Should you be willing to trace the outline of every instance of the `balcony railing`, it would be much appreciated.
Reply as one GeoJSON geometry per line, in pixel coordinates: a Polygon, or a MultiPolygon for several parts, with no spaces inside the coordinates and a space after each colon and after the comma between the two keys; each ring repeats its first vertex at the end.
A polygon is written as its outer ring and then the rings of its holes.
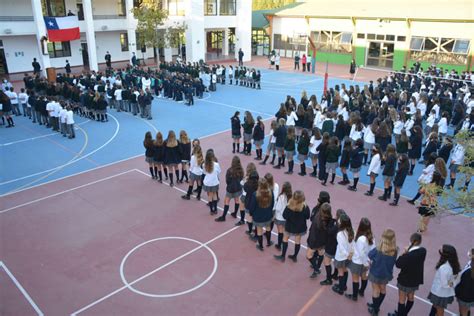
{"type": "Polygon", "coordinates": [[[27,22],[34,21],[34,17],[32,16],[0,16],[0,22],[27,22]]]}
{"type": "Polygon", "coordinates": [[[126,19],[126,16],[124,15],[93,15],[93,19],[96,20],[100,20],[117,19],[126,19]]]}

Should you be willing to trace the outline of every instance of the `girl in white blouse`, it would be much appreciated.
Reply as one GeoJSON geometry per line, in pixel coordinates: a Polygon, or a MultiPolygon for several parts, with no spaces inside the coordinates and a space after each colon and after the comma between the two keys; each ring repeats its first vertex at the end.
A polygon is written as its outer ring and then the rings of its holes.
{"type": "Polygon", "coordinates": [[[319,153],[317,149],[320,144],[321,144],[322,140],[320,129],[316,128],[313,128],[312,132],[312,136],[310,140],[309,151],[309,156],[311,160],[313,168],[313,172],[309,175],[312,177],[316,177],[317,175],[318,155],[319,153]]]}
{"type": "Polygon", "coordinates": [[[369,191],[366,192],[365,195],[370,196],[372,196],[374,191],[376,182],[376,178],[380,172],[381,164],[380,146],[377,144],[375,144],[372,149],[372,156],[370,164],[368,170],[367,175],[370,176],[370,187],[369,191]]]}
{"type": "Polygon", "coordinates": [[[337,241],[337,245],[335,257],[335,265],[337,269],[338,273],[338,284],[334,285],[332,288],[333,291],[341,295],[346,291],[347,287],[348,272],[347,269],[348,265],[353,254],[353,248],[354,232],[352,226],[351,221],[348,215],[344,214],[340,217],[338,225],[339,231],[336,237],[337,241]]]}
{"type": "Polygon", "coordinates": [[[210,214],[213,215],[217,214],[217,193],[219,189],[219,175],[221,171],[220,165],[215,161],[217,160],[212,149],[209,149],[206,153],[204,164],[203,173],[205,176],[203,182],[203,188],[205,192],[207,192],[209,203],[210,210],[210,214]]]}
{"type": "Polygon", "coordinates": [[[449,113],[445,111],[445,112],[442,113],[442,116],[439,122],[438,123],[438,132],[442,143],[448,131],[448,119],[449,113]]]}
{"type": "Polygon", "coordinates": [[[433,305],[430,312],[430,316],[444,316],[444,310],[449,304],[453,302],[455,294],[455,287],[457,283],[457,277],[460,271],[460,266],[456,250],[453,246],[445,244],[439,251],[440,258],[436,266],[436,271],[428,298],[433,305]]]}
{"type": "Polygon", "coordinates": [[[285,223],[286,222],[283,216],[284,211],[287,206],[289,200],[292,196],[292,185],[288,182],[284,182],[282,186],[281,192],[274,196],[277,196],[276,202],[274,205],[274,221],[277,226],[278,236],[278,241],[275,247],[279,250],[281,250],[284,235],[285,223]]]}

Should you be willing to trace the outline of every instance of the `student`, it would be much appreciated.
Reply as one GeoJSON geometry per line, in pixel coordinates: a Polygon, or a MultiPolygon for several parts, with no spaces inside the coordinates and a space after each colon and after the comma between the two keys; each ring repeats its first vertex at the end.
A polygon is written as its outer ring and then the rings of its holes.
{"type": "Polygon", "coordinates": [[[242,186],[241,181],[243,180],[244,174],[243,168],[241,164],[240,158],[238,156],[234,156],[231,163],[231,167],[227,169],[226,174],[226,194],[224,200],[224,208],[222,216],[215,219],[216,222],[221,222],[225,221],[226,216],[228,212],[231,199],[234,199],[234,212],[231,214],[235,219],[239,210],[239,205],[240,197],[242,194],[242,186]]]}
{"type": "Polygon", "coordinates": [[[168,136],[165,142],[164,163],[168,171],[170,182],[170,186],[173,187],[174,185],[173,176],[174,178],[173,171],[176,175],[177,182],[179,179],[179,171],[177,167],[180,162],[181,164],[179,149],[179,144],[176,138],[175,132],[171,130],[168,134],[168,136]]]}
{"type": "MultiPolygon", "coordinates": [[[[297,119],[295,123],[296,141],[297,142],[299,142],[299,139],[305,123],[305,109],[303,105],[301,104],[299,105],[298,105],[296,113],[297,119]]],[[[306,95],[306,93],[304,90],[304,94],[306,95]]]]}
{"type": "Polygon", "coordinates": [[[253,132],[252,139],[253,137],[254,144],[256,148],[256,160],[262,160],[262,146],[264,141],[265,135],[265,127],[263,122],[261,116],[257,116],[257,121],[254,127],[253,132]]]}
{"type": "Polygon", "coordinates": [[[250,155],[251,153],[252,146],[251,142],[252,138],[252,131],[255,124],[254,118],[253,118],[252,114],[248,111],[246,111],[245,114],[244,122],[242,125],[244,132],[244,148],[242,152],[242,154],[246,155],[250,155]]]}
{"type": "Polygon", "coordinates": [[[441,157],[445,162],[447,165],[453,146],[451,137],[446,137],[444,142],[438,152],[438,157],[441,157]]]}
{"type": "Polygon", "coordinates": [[[360,221],[354,241],[354,249],[349,266],[349,270],[351,271],[352,279],[352,294],[345,294],[346,297],[354,301],[358,301],[359,291],[359,281],[361,280],[364,288],[366,288],[368,276],[367,274],[369,265],[368,253],[374,248],[374,240],[371,228],[371,223],[368,218],[363,217],[360,221]]]}
{"type": "Polygon", "coordinates": [[[278,156],[278,164],[273,168],[278,169],[279,169],[284,166],[285,158],[284,149],[287,136],[287,133],[286,122],[284,118],[280,118],[278,121],[278,126],[274,133],[275,139],[275,146],[278,156]]]}
{"type": "Polygon", "coordinates": [[[383,233],[380,241],[377,247],[371,250],[368,255],[371,262],[370,266],[369,277],[368,278],[372,285],[372,304],[368,304],[368,310],[370,315],[378,315],[382,303],[386,294],[386,286],[393,277],[393,269],[397,256],[398,249],[397,249],[395,232],[390,229],[386,229],[383,233]]]}
{"type": "Polygon", "coordinates": [[[394,180],[393,185],[395,188],[394,194],[394,198],[393,202],[390,203],[391,206],[397,206],[399,201],[401,188],[402,188],[409,171],[409,160],[407,154],[403,154],[399,156],[398,163],[398,168],[396,172],[394,180]]]}
{"type": "Polygon", "coordinates": [[[284,182],[281,191],[276,200],[274,207],[274,221],[277,227],[278,237],[278,241],[274,248],[281,250],[284,235],[285,225],[286,220],[283,216],[283,213],[288,204],[288,202],[292,196],[292,185],[288,182],[284,182]]]}
{"type": "Polygon", "coordinates": [[[272,245],[271,236],[271,228],[270,228],[273,216],[274,198],[273,192],[269,186],[267,181],[264,177],[258,180],[258,188],[256,192],[252,194],[249,205],[249,213],[253,220],[254,225],[256,226],[257,238],[258,244],[257,242],[256,248],[261,251],[264,251],[263,244],[263,228],[265,227],[266,231],[265,234],[267,243],[266,246],[268,247],[272,245]]]}
{"type": "MultiPolygon", "coordinates": [[[[379,122],[376,118],[372,123],[364,129],[363,137],[364,141],[364,160],[363,164],[366,165],[369,160],[369,151],[371,151],[373,147],[376,142],[375,135],[379,126],[379,122]]],[[[374,155],[373,154],[372,152],[370,156],[374,155]]]]}
{"type": "Polygon", "coordinates": [[[61,103],[61,108],[59,112],[59,117],[60,131],[63,137],[66,137],[67,135],[67,125],[66,123],[67,111],[65,103],[62,100],[61,103]]]}
{"type": "Polygon", "coordinates": [[[419,126],[415,126],[412,131],[411,135],[409,137],[409,148],[408,155],[410,159],[410,170],[409,175],[413,175],[413,173],[415,166],[416,162],[420,159],[421,155],[422,145],[422,138],[423,136],[421,128],[419,126]]]}
{"type": "Polygon", "coordinates": [[[419,185],[419,189],[416,195],[410,200],[407,202],[414,205],[416,200],[422,195],[421,191],[422,186],[431,183],[434,171],[435,171],[434,163],[436,159],[436,155],[431,155],[425,163],[426,167],[423,170],[417,181],[419,185]]]}
{"type": "Polygon", "coordinates": [[[442,186],[439,186],[440,181],[441,177],[440,173],[434,172],[430,183],[419,188],[419,192],[423,196],[419,207],[418,208],[418,212],[420,216],[418,231],[419,233],[423,233],[426,231],[431,217],[435,216],[434,209],[437,204],[437,199],[438,193],[442,192],[442,186]]]}
{"type": "Polygon", "coordinates": [[[393,313],[387,314],[390,316],[407,316],[414,304],[415,293],[423,283],[424,275],[424,264],[426,256],[426,248],[421,247],[422,237],[419,233],[413,233],[410,238],[410,245],[405,248],[405,252],[401,255],[400,255],[396,261],[396,267],[400,269],[400,272],[397,279],[397,284],[399,296],[399,300],[397,310],[393,313]]]}
{"type": "Polygon", "coordinates": [[[162,170],[164,167],[164,152],[165,150],[163,136],[161,132],[157,132],[154,143],[154,164],[155,176],[158,176],[158,182],[162,183],[162,170]]]}
{"type": "Polygon", "coordinates": [[[179,183],[183,183],[184,178],[186,183],[189,183],[188,174],[189,164],[191,156],[191,143],[187,134],[186,131],[182,130],[180,131],[179,148],[179,149],[181,161],[181,179],[177,178],[177,182],[179,183]]]}
{"type": "Polygon", "coordinates": [[[151,132],[147,131],[145,135],[145,140],[144,138],[143,144],[145,148],[145,161],[148,163],[149,169],[152,179],[157,179],[157,176],[154,171],[154,164],[153,157],[154,155],[153,140],[151,132]]]}
{"type": "MultiPolygon", "coordinates": [[[[196,191],[196,199],[199,201],[201,197],[203,174],[202,164],[203,166],[204,160],[202,150],[199,144],[195,143],[197,144],[193,144],[193,150],[190,163],[190,184],[188,190],[186,194],[181,197],[184,199],[189,200],[193,190],[194,183],[196,183],[197,188],[196,191]]],[[[161,181],[161,170],[160,173],[160,183],[161,181]]],[[[158,141],[158,135],[157,138],[158,141]]]]}
{"type": "Polygon", "coordinates": [[[31,109],[32,108],[28,107],[28,96],[25,92],[25,89],[21,87],[20,92],[18,95],[18,101],[20,105],[23,110],[23,116],[25,117],[28,115],[31,120],[31,109]]]}
{"type": "Polygon", "coordinates": [[[359,180],[359,176],[362,164],[363,156],[364,152],[362,139],[360,139],[355,142],[355,144],[352,149],[350,155],[350,170],[353,174],[353,185],[348,187],[349,190],[353,191],[357,191],[357,185],[359,180]]]}
{"type": "Polygon", "coordinates": [[[253,193],[257,191],[258,187],[259,176],[253,163],[248,163],[246,170],[246,177],[245,182],[243,187],[244,193],[241,198],[243,198],[244,201],[245,211],[243,215],[241,210],[240,214],[241,216],[240,221],[235,224],[237,226],[243,225],[245,223],[244,219],[246,214],[248,214],[247,222],[248,228],[247,234],[251,240],[256,240],[257,238],[256,236],[252,236],[253,230],[253,220],[249,212],[250,202],[251,196],[252,198],[253,193]]]}
{"type": "Polygon", "coordinates": [[[346,185],[350,183],[347,173],[347,169],[349,168],[350,160],[350,155],[352,147],[352,144],[350,139],[347,135],[344,139],[344,143],[339,164],[343,178],[343,180],[338,182],[338,184],[342,185],[346,185]]]}
{"type": "Polygon", "coordinates": [[[436,154],[437,153],[438,145],[438,138],[437,133],[433,132],[429,135],[429,137],[422,155],[423,159],[422,163],[426,162],[432,153],[436,154]]]}
{"type": "Polygon", "coordinates": [[[312,130],[312,135],[310,141],[309,152],[309,156],[311,160],[313,169],[313,171],[310,175],[311,177],[315,177],[317,176],[318,156],[319,152],[317,149],[319,145],[320,145],[322,141],[322,137],[319,129],[315,127],[312,130]]]}
{"type": "Polygon", "coordinates": [[[232,153],[239,152],[240,150],[240,138],[242,137],[241,133],[241,129],[240,112],[238,111],[237,110],[231,118],[231,130],[233,142],[233,148],[232,153]]]}
{"type": "Polygon", "coordinates": [[[326,171],[324,179],[322,183],[325,186],[327,182],[329,175],[330,172],[331,174],[331,179],[330,183],[333,184],[335,179],[337,167],[338,167],[338,159],[340,155],[341,151],[340,145],[339,144],[339,140],[336,136],[332,136],[329,142],[328,146],[326,150],[326,171]]]}
{"type": "Polygon", "coordinates": [[[384,167],[382,173],[384,180],[384,194],[381,196],[379,196],[379,200],[386,201],[391,198],[392,184],[393,178],[395,174],[397,162],[397,158],[395,146],[393,144],[389,144],[386,151],[384,155],[384,167]]]}
{"type": "Polygon", "coordinates": [[[288,161],[288,171],[284,173],[286,174],[292,174],[293,172],[294,162],[293,157],[294,159],[295,149],[295,127],[293,126],[289,126],[287,132],[286,138],[284,146],[285,154],[285,156],[288,161]]]}
{"type": "Polygon", "coordinates": [[[369,167],[367,173],[368,176],[370,176],[370,189],[364,194],[367,196],[372,196],[375,188],[376,183],[376,179],[378,175],[380,172],[381,165],[380,146],[377,144],[373,146],[372,151],[372,156],[369,167]]]}
{"type": "Polygon", "coordinates": [[[66,120],[66,124],[67,128],[68,138],[71,139],[75,138],[75,134],[74,125],[75,123],[74,118],[74,114],[72,109],[69,105],[67,109],[66,120]]]}
{"type": "Polygon", "coordinates": [[[409,139],[408,137],[405,129],[402,129],[400,135],[399,139],[396,143],[396,150],[398,155],[407,154],[409,149],[409,139]]]}
{"type": "Polygon", "coordinates": [[[295,247],[294,254],[288,256],[293,262],[297,262],[297,257],[300,249],[301,237],[306,234],[307,228],[306,222],[310,216],[310,212],[308,207],[305,202],[305,194],[301,191],[295,191],[287,206],[284,211],[283,216],[285,220],[285,230],[282,245],[282,250],[281,255],[275,255],[274,258],[284,263],[290,236],[294,236],[295,247]]]}
{"type": "Polygon", "coordinates": [[[464,148],[461,144],[457,143],[452,152],[451,158],[451,162],[449,167],[450,173],[450,183],[448,186],[449,189],[453,188],[455,184],[456,178],[457,172],[458,174],[460,167],[464,166],[465,154],[465,150],[464,148]]]}
{"type": "Polygon", "coordinates": [[[438,123],[438,129],[439,133],[440,141],[443,142],[445,137],[446,137],[448,130],[448,121],[449,113],[445,111],[442,114],[440,121],[438,123]]]}
{"type": "MultiPolygon", "coordinates": [[[[204,174],[203,186],[203,190],[207,193],[208,197],[210,210],[210,214],[213,215],[217,214],[217,193],[219,189],[219,175],[221,171],[220,165],[216,162],[216,158],[213,149],[207,150],[204,162],[203,174],[204,174]]],[[[172,175],[170,172],[170,176],[172,175]]]]}
{"type": "Polygon", "coordinates": [[[303,129],[297,146],[298,156],[298,160],[300,163],[300,171],[299,175],[301,176],[305,176],[306,174],[306,169],[305,160],[307,159],[309,150],[310,140],[308,132],[306,129],[303,129]]]}
{"type": "Polygon", "coordinates": [[[266,151],[266,155],[263,161],[259,163],[262,165],[265,165],[267,161],[270,156],[270,152],[272,155],[271,165],[274,165],[275,160],[276,156],[276,149],[275,145],[276,141],[276,136],[275,138],[274,134],[277,128],[277,121],[273,119],[270,126],[270,130],[269,139],[266,151]]]}
{"type": "Polygon", "coordinates": [[[461,316],[468,316],[470,310],[474,305],[474,249],[471,249],[469,253],[468,253],[470,260],[466,266],[460,274],[459,282],[455,289],[456,298],[458,302],[459,306],[459,312],[461,316]]]}
{"type": "Polygon", "coordinates": [[[320,268],[324,258],[324,248],[326,244],[329,226],[332,220],[331,207],[329,203],[326,202],[321,205],[316,213],[309,230],[309,235],[307,241],[307,245],[308,245],[306,257],[309,261],[313,270],[312,274],[310,278],[315,278],[321,273],[320,268]]]}
{"type": "Polygon", "coordinates": [[[316,149],[318,152],[318,160],[319,168],[318,179],[323,182],[326,177],[326,163],[327,155],[326,153],[330,138],[330,134],[326,132],[326,133],[323,134],[322,141],[318,146],[316,149]]]}
{"type": "Polygon", "coordinates": [[[436,266],[436,272],[433,281],[430,293],[428,296],[428,300],[433,304],[429,316],[443,316],[445,308],[453,302],[455,294],[455,288],[457,276],[460,272],[460,266],[456,249],[452,246],[445,243],[439,251],[440,258],[436,266]]]}
{"type": "MultiPolygon", "coordinates": [[[[332,280],[338,280],[338,273],[337,268],[332,269],[332,263],[334,260],[337,249],[338,242],[337,241],[337,235],[339,230],[338,223],[341,216],[346,214],[343,209],[337,209],[335,218],[329,221],[328,227],[328,231],[326,243],[324,251],[324,256],[323,263],[325,267],[326,275],[326,279],[320,282],[320,285],[332,285],[332,280]]],[[[363,296],[363,292],[359,295],[363,296]]]]}
{"type": "Polygon", "coordinates": [[[333,291],[341,295],[346,291],[347,287],[347,283],[348,275],[347,268],[351,257],[353,253],[354,233],[352,226],[351,221],[348,215],[344,214],[339,218],[338,226],[337,241],[337,247],[335,257],[335,266],[338,272],[338,284],[334,285],[332,288],[333,291]]]}

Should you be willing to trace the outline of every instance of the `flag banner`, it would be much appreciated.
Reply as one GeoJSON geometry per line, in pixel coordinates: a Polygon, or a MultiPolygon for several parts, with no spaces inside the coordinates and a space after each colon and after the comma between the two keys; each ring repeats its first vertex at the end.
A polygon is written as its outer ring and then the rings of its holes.
{"type": "Polygon", "coordinates": [[[67,16],[63,17],[44,17],[44,19],[48,34],[48,40],[51,42],[59,42],[76,40],[80,40],[80,35],[79,22],[77,16],[67,16]]]}

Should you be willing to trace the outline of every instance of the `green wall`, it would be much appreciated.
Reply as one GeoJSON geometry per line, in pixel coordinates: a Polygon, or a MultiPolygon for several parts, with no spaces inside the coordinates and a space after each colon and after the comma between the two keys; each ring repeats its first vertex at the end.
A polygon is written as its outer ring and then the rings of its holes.
{"type": "MultiPolygon", "coordinates": [[[[458,72],[462,72],[466,70],[467,66],[468,65],[459,65],[441,64],[437,64],[435,65],[439,68],[443,68],[445,70],[450,70],[454,69],[458,72]]],[[[427,62],[421,61],[423,62],[420,62],[422,68],[426,70],[427,68],[431,66],[432,63],[431,62],[427,62]]],[[[410,59],[407,66],[408,69],[417,61],[415,60],[410,59]]],[[[401,69],[401,67],[399,68],[394,68],[397,69],[401,69]]]]}
{"type": "Polygon", "coordinates": [[[395,50],[394,53],[393,69],[396,70],[401,70],[404,64],[405,57],[406,55],[406,51],[404,50],[395,50]]]}
{"type": "Polygon", "coordinates": [[[349,65],[351,63],[352,59],[352,55],[350,54],[331,53],[325,52],[317,52],[316,55],[316,61],[319,62],[327,62],[335,64],[345,64],[349,65]]]}
{"type": "Polygon", "coordinates": [[[356,64],[358,67],[362,65],[366,66],[365,65],[366,48],[357,46],[356,45],[355,49],[355,56],[356,64]]]}

